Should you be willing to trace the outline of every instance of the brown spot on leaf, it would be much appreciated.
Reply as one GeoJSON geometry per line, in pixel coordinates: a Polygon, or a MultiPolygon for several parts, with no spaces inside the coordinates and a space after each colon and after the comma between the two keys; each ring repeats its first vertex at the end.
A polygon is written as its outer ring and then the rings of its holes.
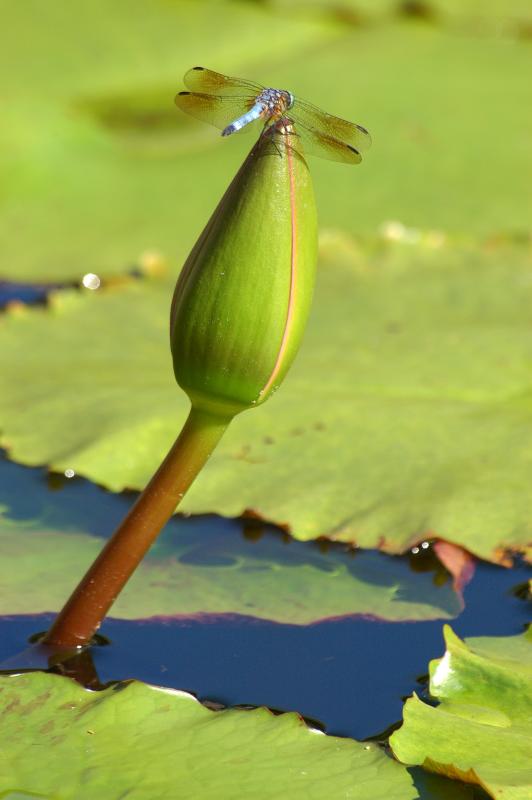
{"type": "Polygon", "coordinates": [[[301,427],[296,427],[291,430],[290,433],[293,436],[300,436],[304,434],[305,433],[305,429],[301,427]]]}
{"type": "Polygon", "coordinates": [[[54,726],[54,722],[50,718],[40,729],[41,733],[46,735],[46,734],[50,733],[54,726]]]}

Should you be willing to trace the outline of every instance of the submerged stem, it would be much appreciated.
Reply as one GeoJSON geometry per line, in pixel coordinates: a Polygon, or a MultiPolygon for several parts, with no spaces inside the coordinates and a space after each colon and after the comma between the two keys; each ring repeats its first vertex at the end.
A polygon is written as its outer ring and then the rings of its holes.
{"type": "Polygon", "coordinates": [[[42,642],[48,646],[73,647],[88,644],[127,581],[151,546],[214,449],[230,422],[232,417],[218,417],[193,407],[181,432],[157,471],[77,587],[55,620],[42,642]]]}

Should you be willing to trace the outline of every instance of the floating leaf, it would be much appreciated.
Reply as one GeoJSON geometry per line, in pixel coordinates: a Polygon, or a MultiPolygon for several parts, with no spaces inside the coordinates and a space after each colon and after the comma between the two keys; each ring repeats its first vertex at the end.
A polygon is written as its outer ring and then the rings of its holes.
{"type": "Polygon", "coordinates": [[[84,689],[67,678],[40,673],[2,678],[0,682],[0,703],[2,766],[0,773],[0,791],[44,794],[68,800],[83,800],[105,795],[106,800],[190,797],[199,800],[236,800],[244,796],[275,800],[288,795],[296,800],[318,797],[322,800],[353,797],[359,800],[414,800],[419,796],[406,769],[386,756],[377,745],[327,736],[308,728],[296,713],[274,716],[268,709],[210,711],[189,694],[134,682],[120,684],[96,693],[84,689]]]}
{"type": "MultiPolygon", "coordinates": [[[[360,615],[391,621],[423,620],[456,616],[462,609],[461,597],[453,591],[450,581],[438,586],[431,572],[413,572],[407,560],[372,552],[347,552],[339,545],[330,546],[296,542],[273,531],[261,531],[255,526],[247,530],[238,523],[212,518],[193,520],[173,520],[137,570],[113,607],[111,616],[127,619],[155,617],[237,614],[293,624],[305,624],[333,617],[360,615]]],[[[0,518],[0,549],[2,553],[2,583],[0,591],[0,614],[30,614],[59,610],[73,587],[73,580],[82,573],[101,549],[102,538],[81,532],[75,524],[56,531],[37,521],[16,521],[0,518]]]]}
{"type": "MultiPolygon", "coordinates": [[[[267,69],[270,83],[284,86],[328,111],[367,126],[374,141],[362,164],[352,170],[315,157],[310,164],[316,189],[320,224],[360,235],[381,229],[387,233],[386,221],[399,221],[408,227],[405,244],[422,236],[424,230],[467,236],[490,236],[501,231],[528,239],[531,209],[528,176],[532,169],[532,152],[528,142],[532,120],[528,77],[532,69],[532,52],[525,42],[517,43],[497,37],[473,37],[454,27],[397,23],[373,24],[352,29],[345,25],[343,38],[314,52],[309,62],[297,55],[291,63],[275,62],[267,69]]],[[[345,4],[334,4],[340,18],[345,4]]]]}
{"type": "MultiPolygon", "coordinates": [[[[493,253],[446,248],[434,251],[421,245],[407,251],[399,244],[351,258],[323,261],[314,306],[302,350],[283,388],[259,412],[238,417],[182,504],[183,512],[216,512],[236,518],[247,508],[274,522],[288,524],[297,539],[325,536],[397,554],[427,537],[443,538],[489,560],[504,560],[505,550],[524,550],[531,537],[529,498],[532,416],[530,393],[532,266],[518,249],[495,249],[493,253]]],[[[152,280],[94,294],[56,293],[49,309],[17,309],[6,315],[0,326],[0,348],[3,353],[0,399],[1,442],[15,459],[27,464],[47,464],[60,471],[71,469],[115,490],[143,487],[175,437],[186,414],[187,401],[173,383],[167,334],[170,285],[152,280]]]]}
{"type": "Polygon", "coordinates": [[[96,0],[83,13],[64,0],[30,1],[4,9],[0,88],[9,99],[2,109],[0,169],[4,197],[0,227],[2,246],[1,274],[12,279],[77,279],[89,272],[105,275],[124,271],[150,251],[181,263],[250,145],[246,136],[223,141],[216,131],[179,113],[172,102],[185,70],[198,63],[275,86],[285,87],[329,111],[369,127],[375,143],[363,165],[355,170],[312,158],[321,224],[356,233],[374,232],[386,220],[399,220],[410,226],[434,229],[469,235],[487,235],[499,230],[520,233],[529,227],[530,120],[529,77],[531,70],[530,48],[495,38],[464,36],[462,30],[425,25],[377,24],[354,30],[317,15],[283,13],[261,3],[191,3],[138,0],[111,4],[96,0]],[[265,36],[263,31],[275,29],[275,36],[265,36]]]}
{"type": "Polygon", "coordinates": [[[184,256],[203,226],[203,221],[221,195],[240,157],[235,149],[226,149],[216,132],[189,119],[175,108],[174,95],[182,86],[183,73],[199,62],[234,73],[237,65],[250,60],[270,63],[276,56],[328,41],[334,31],[310,21],[279,18],[254,3],[170,2],[163,0],[134,0],[109,3],[104,0],[94,0],[84,8],[75,7],[66,0],[27,0],[23,7],[13,2],[3,9],[0,55],[0,93],[10,101],[4,104],[0,134],[0,177],[3,195],[0,228],[2,251],[1,275],[16,279],[78,279],[89,272],[107,276],[137,265],[147,251],[184,256]],[[263,33],[275,25],[274,37],[263,33]],[[206,152],[190,157],[206,146],[206,152]]]}
{"type": "Polygon", "coordinates": [[[408,764],[419,764],[438,773],[481,785],[491,797],[503,800],[528,800],[532,783],[532,629],[520,636],[472,639],[466,644],[456,637],[449,627],[445,629],[446,652],[443,658],[430,664],[430,693],[441,702],[437,708],[425,704],[415,695],[406,702],[403,726],[392,735],[390,742],[397,759],[408,764]]]}
{"type": "Polygon", "coordinates": [[[390,22],[394,18],[400,17],[424,20],[446,27],[450,31],[482,36],[506,34],[519,36],[521,29],[519,24],[531,23],[530,5],[528,0],[512,0],[511,5],[505,0],[469,0],[465,3],[461,0],[344,0],[340,6],[335,0],[314,0],[310,3],[306,0],[275,0],[275,5],[289,11],[301,12],[302,9],[320,12],[327,11],[336,19],[350,25],[360,25],[390,22]]]}

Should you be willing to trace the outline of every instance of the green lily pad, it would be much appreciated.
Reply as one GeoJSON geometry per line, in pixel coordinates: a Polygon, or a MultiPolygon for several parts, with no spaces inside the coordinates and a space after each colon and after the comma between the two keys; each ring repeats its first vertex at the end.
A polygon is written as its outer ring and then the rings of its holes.
{"type": "Polygon", "coordinates": [[[507,34],[519,35],[520,29],[519,24],[532,21],[529,0],[514,0],[510,3],[505,0],[451,0],[384,0],[343,0],[340,6],[336,0],[275,0],[275,6],[291,11],[320,12],[327,11],[337,19],[351,25],[360,25],[390,22],[393,18],[400,17],[431,21],[437,24],[449,26],[451,30],[472,35],[507,34]]]}
{"type": "Polygon", "coordinates": [[[288,69],[282,65],[273,66],[272,83],[290,84],[293,91],[332,112],[363,124],[372,134],[373,144],[359,167],[351,169],[315,158],[310,165],[315,182],[320,225],[360,234],[386,229],[386,221],[400,220],[417,235],[426,228],[461,236],[489,236],[498,231],[527,235],[532,208],[527,176],[532,171],[532,156],[527,137],[532,123],[528,78],[532,68],[532,51],[525,43],[516,43],[500,37],[478,38],[434,26],[396,23],[354,29],[346,37],[313,55],[311,67],[300,58],[288,69]]]}
{"type": "Polygon", "coordinates": [[[250,60],[267,63],[289,50],[292,54],[332,37],[332,28],[309,21],[279,17],[255,3],[169,2],[165,0],[95,1],[82,10],[65,0],[49,0],[45,6],[37,0],[29,0],[23,6],[12,2],[3,10],[0,55],[0,93],[10,101],[4,104],[0,134],[0,180],[3,192],[0,237],[2,244],[1,275],[16,280],[80,279],[87,271],[104,275],[120,273],[143,260],[145,251],[185,256],[206,213],[218,199],[238,161],[238,154],[222,147],[222,138],[207,126],[199,126],[176,109],[173,97],[182,86],[183,73],[199,62],[237,74],[237,65],[250,60]],[[190,153],[206,147],[207,151],[192,159],[190,153]],[[263,35],[274,24],[275,36],[263,35]]]}
{"type": "MultiPolygon", "coordinates": [[[[345,257],[336,244],[324,252],[313,311],[302,351],[280,391],[265,406],[238,416],[180,507],[187,513],[217,512],[234,518],[250,508],[269,520],[289,526],[297,539],[327,537],[393,553],[403,552],[427,536],[449,540],[484,558],[500,562],[508,551],[526,551],[532,528],[528,501],[532,452],[532,400],[530,394],[532,270],[528,257],[517,248],[496,248],[492,251],[396,244],[368,252],[354,250],[345,257]]],[[[173,380],[167,337],[170,284],[154,280],[94,293],[56,293],[49,309],[13,309],[0,323],[0,348],[4,354],[0,396],[1,443],[13,459],[29,464],[48,464],[56,471],[73,470],[116,491],[144,486],[186,419],[188,402],[173,380]]]]}
{"type": "Polygon", "coordinates": [[[1,750],[0,791],[36,793],[68,800],[101,797],[111,800],[126,797],[136,800],[177,797],[198,800],[236,800],[243,797],[277,800],[286,796],[302,800],[316,796],[323,800],[352,797],[361,800],[414,800],[419,796],[406,769],[386,756],[377,745],[323,735],[308,728],[296,713],[274,716],[268,709],[211,711],[184,692],[149,686],[135,681],[93,693],[62,677],[37,673],[0,679],[1,750]]]}
{"type": "MultiPolygon", "coordinates": [[[[374,552],[347,552],[339,545],[327,547],[312,543],[298,543],[276,532],[245,528],[213,518],[195,520],[174,520],[144,560],[113,607],[112,616],[127,619],[177,616],[238,614],[292,624],[308,624],[321,619],[349,615],[362,615],[391,621],[447,619],[460,613],[463,603],[449,581],[440,583],[431,572],[414,572],[407,561],[374,552]]],[[[60,610],[75,581],[95,558],[102,546],[102,539],[71,527],[56,531],[37,521],[16,521],[0,518],[0,549],[2,553],[2,583],[0,591],[0,614],[30,614],[60,610]]]]}
{"type": "Polygon", "coordinates": [[[354,30],[318,15],[293,14],[258,3],[170,3],[159,0],[109,4],[96,0],[82,16],[64,0],[10,4],[4,15],[0,88],[9,101],[3,105],[0,138],[0,178],[4,193],[0,230],[2,250],[1,275],[16,280],[79,279],[88,271],[106,276],[145,261],[147,251],[181,264],[250,144],[246,136],[222,141],[219,132],[180,113],[172,102],[185,70],[197,63],[272,85],[284,86],[331,112],[360,122],[372,132],[374,145],[361,166],[355,169],[312,158],[322,225],[339,227],[352,233],[373,233],[388,220],[399,220],[409,226],[483,237],[495,231],[527,231],[530,219],[529,76],[531,68],[530,48],[504,39],[467,36],[462,31],[425,25],[375,24],[354,30]],[[275,29],[275,36],[265,36],[263,31],[275,29]]]}
{"type": "Polygon", "coordinates": [[[532,629],[519,636],[468,640],[467,644],[458,639],[447,626],[445,632],[446,652],[443,658],[430,663],[430,692],[441,704],[435,708],[425,704],[415,695],[406,702],[403,726],[391,736],[390,744],[397,758],[404,763],[421,765],[430,770],[480,785],[496,800],[528,800],[532,783],[532,629]]]}

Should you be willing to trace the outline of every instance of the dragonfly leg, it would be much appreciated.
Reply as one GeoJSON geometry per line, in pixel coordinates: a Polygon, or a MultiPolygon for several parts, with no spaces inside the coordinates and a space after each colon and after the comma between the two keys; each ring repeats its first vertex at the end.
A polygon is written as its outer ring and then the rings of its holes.
{"type": "Polygon", "coordinates": [[[275,122],[268,121],[265,123],[261,136],[270,136],[273,144],[279,156],[282,157],[282,153],[274,139],[273,134],[277,132],[284,136],[295,136],[299,139],[299,136],[295,130],[291,121],[287,119],[282,118],[275,122]]]}
{"type": "Polygon", "coordinates": [[[269,137],[271,142],[275,148],[279,157],[282,157],[282,154],[273,136],[276,128],[275,123],[273,125],[271,122],[267,121],[264,125],[261,135],[261,137],[269,137]]]}
{"type": "Polygon", "coordinates": [[[301,156],[300,150],[297,146],[297,141],[301,138],[295,129],[294,125],[291,120],[287,118],[286,119],[282,118],[276,125],[276,129],[284,136],[290,137],[296,137],[292,140],[294,144],[287,142],[287,146],[291,149],[297,154],[301,156]]]}

